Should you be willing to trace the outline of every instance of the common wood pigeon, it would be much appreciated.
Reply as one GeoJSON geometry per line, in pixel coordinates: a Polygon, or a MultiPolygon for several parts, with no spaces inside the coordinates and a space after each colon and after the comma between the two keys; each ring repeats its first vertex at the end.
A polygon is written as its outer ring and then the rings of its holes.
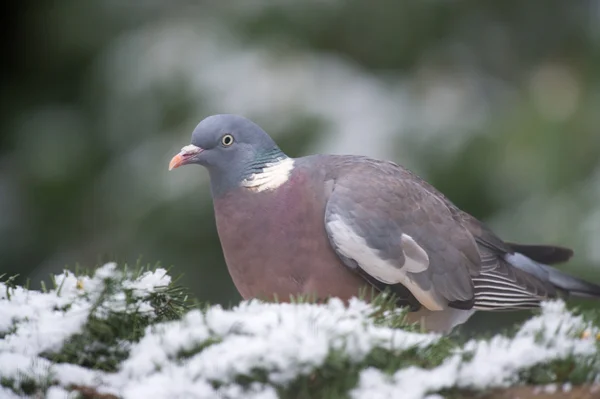
{"type": "Polygon", "coordinates": [[[320,298],[335,296],[347,300],[370,286],[377,292],[388,289],[398,297],[398,305],[410,307],[409,320],[420,322],[425,329],[446,332],[467,320],[475,310],[498,311],[537,308],[542,300],[559,297],[572,296],[600,298],[600,286],[573,277],[547,265],[566,261],[574,254],[570,249],[554,246],[513,244],[503,241],[481,222],[459,209],[439,191],[408,170],[394,163],[359,156],[315,155],[298,158],[287,157],[268,134],[253,122],[241,116],[224,114],[211,116],[201,121],[193,131],[191,143],[171,160],[170,169],[189,164],[200,164],[208,170],[218,233],[229,272],[240,294],[246,299],[254,297],[288,299],[292,295],[311,295],[320,298]]]}

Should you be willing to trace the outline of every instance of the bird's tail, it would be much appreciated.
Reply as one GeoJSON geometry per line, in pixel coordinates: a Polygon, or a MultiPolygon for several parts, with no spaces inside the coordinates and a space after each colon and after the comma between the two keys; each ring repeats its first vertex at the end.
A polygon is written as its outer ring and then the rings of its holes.
{"type": "Polygon", "coordinates": [[[548,282],[558,289],[571,296],[587,298],[595,298],[600,299],[600,285],[588,282],[563,272],[553,267],[537,262],[522,254],[516,252],[505,256],[506,261],[512,265],[528,273],[533,275],[542,280],[548,282]]]}
{"type": "Polygon", "coordinates": [[[549,276],[550,277],[549,281],[558,288],[564,290],[571,296],[600,299],[600,286],[594,283],[588,282],[562,272],[552,267],[544,265],[539,265],[548,270],[549,276]]]}
{"type": "Polygon", "coordinates": [[[514,252],[519,253],[527,257],[536,262],[546,265],[550,265],[567,262],[572,257],[574,253],[572,249],[564,247],[552,245],[533,245],[521,244],[506,242],[506,245],[514,252]]]}

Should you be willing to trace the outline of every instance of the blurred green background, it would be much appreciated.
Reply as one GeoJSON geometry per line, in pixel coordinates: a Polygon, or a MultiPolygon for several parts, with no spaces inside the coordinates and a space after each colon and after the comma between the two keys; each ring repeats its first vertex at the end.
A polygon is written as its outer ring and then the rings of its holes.
{"type": "Polygon", "coordinates": [[[485,221],[507,240],[531,243],[558,243],[575,248],[577,257],[563,269],[600,283],[600,3],[596,1],[297,1],[57,0],[14,2],[4,18],[0,157],[0,273],[17,273],[35,283],[66,266],[95,265],[105,261],[163,263],[186,275],[184,281],[200,299],[227,304],[240,300],[224,265],[214,223],[206,174],[199,166],[167,172],[168,160],[188,142],[192,130],[201,119],[213,113],[240,113],[260,123],[291,156],[320,152],[362,154],[403,163],[434,184],[462,208],[485,221]]]}

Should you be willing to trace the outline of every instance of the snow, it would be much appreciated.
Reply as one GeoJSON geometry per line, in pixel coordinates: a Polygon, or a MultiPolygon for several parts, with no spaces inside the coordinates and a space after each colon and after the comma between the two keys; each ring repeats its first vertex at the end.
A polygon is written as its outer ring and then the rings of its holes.
{"type": "Polygon", "coordinates": [[[155,291],[158,288],[163,288],[168,287],[171,282],[171,278],[164,269],[160,269],[154,272],[147,271],[134,281],[125,281],[123,286],[128,289],[134,290],[134,293],[139,296],[142,293],[147,293],[155,291]]]}
{"type": "MultiPolygon", "coordinates": [[[[22,287],[8,288],[5,283],[0,283],[0,333],[5,336],[0,340],[0,377],[13,380],[27,376],[38,382],[43,382],[50,372],[65,386],[72,384],[89,385],[95,384],[99,378],[98,374],[84,368],[68,364],[54,364],[39,355],[45,352],[58,352],[70,337],[82,331],[108,279],[119,281],[123,278],[123,274],[113,262],[96,269],[93,277],[77,276],[66,270],[53,278],[56,288],[43,292],[27,290],[22,287]]],[[[158,269],[153,272],[146,272],[136,279],[124,281],[123,289],[131,289],[140,299],[139,290],[148,292],[169,284],[170,278],[164,269],[158,269]]],[[[95,316],[107,315],[109,306],[111,312],[120,311],[138,311],[142,305],[150,306],[141,300],[133,307],[128,307],[123,290],[119,290],[107,298],[103,306],[95,310],[95,316]]],[[[51,394],[57,396],[56,390],[51,394]]]]}
{"type": "MultiPolygon", "coordinates": [[[[4,305],[0,307],[0,331],[5,333],[14,330],[0,341],[0,352],[18,353],[31,355],[50,350],[59,350],[66,339],[81,329],[88,317],[90,306],[89,300],[85,298],[85,290],[79,288],[78,279],[72,273],[66,272],[55,277],[55,281],[58,288],[48,293],[27,290],[21,287],[9,290],[4,283],[0,283],[0,299],[4,305]],[[70,305],[67,310],[62,310],[66,305],[70,305]]],[[[96,295],[95,282],[89,284],[90,293],[96,295]]],[[[112,266],[108,265],[103,268],[107,270],[112,266]]],[[[84,277],[86,281],[90,278],[84,277]]]]}
{"type": "Polygon", "coordinates": [[[66,390],[60,387],[59,387],[54,386],[50,388],[46,394],[46,399],[64,399],[69,398],[69,392],[66,390]]]}
{"type": "Polygon", "coordinates": [[[20,396],[16,394],[12,391],[7,388],[0,386],[0,398],[7,399],[21,399],[21,396],[20,396]]]}
{"type": "MultiPolygon", "coordinates": [[[[177,395],[183,384],[165,384],[166,380],[179,379],[193,381],[197,384],[201,381],[221,383],[230,390],[238,376],[250,376],[255,369],[264,370],[270,383],[280,385],[287,383],[302,375],[307,375],[325,363],[328,355],[334,350],[344,351],[349,358],[356,362],[361,360],[376,347],[400,351],[415,347],[423,347],[435,342],[439,336],[432,334],[419,334],[372,325],[368,318],[373,309],[367,304],[354,298],[347,307],[340,300],[334,299],[323,305],[307,304],[273,304],[254,301],[243,303],[231,310],[226,310],[218,306],[212,307],[204,315],[199,311],[191,311],[182,320],[148,328],[146,335],[140,342],[132,347],[130,358],[124,363],[120,374],[110,379],[112,386],[120,386],[119,392],[126,392],[125,397],[137,397],[126,393],[157,392],[165,392],[165,397],[177,395]],[[202,345],[207,342],[217,342],[182,362],[172,362],[177,354],[202,345]]],[[[268,398],[267,386],[258,390],[268,398]]]]}
{"type": "Polygon", "coordinates": [[[361,373],[358,387],[352,393],[352,398],[392,398],[395,392],[403,392],[403,399],[422,399],[425,394],[445,388],[456,387],[480,389],[495,387],[505,387],[517,382],[519,371],[556,359],[566,358],[570,355],[581,356],[596,354],[597,349],[595,339],[581,339],[577,334],[589,327],[580,316],[575,316],[567,311],[562,301],[543,303],[542,313],[524,323],[513,339],[498,335],[487,341],[473,340],[466,344],[463,349],[448,359],[441,365],[431,370],[426,370],[412,367],[398,371],[391,377],[376,369],[367,369],[361,373]],[[470,360],[462,362],[463,354],[471,354],[470,360]]]}
{"type": "Polygon", "coordinates": [[[19,377],[19,375],[24,375],[32,377],[45,374],[45,370],[49,369],[51,363],[45,359],[18,353],[0,352],[0,364],[1,376],[5,378],[12,379],[19,377]]]}
{"type": "MultiPolygon", "coordinates": [[[[0,378],[17,383],[24,376],[43,386],[51,378],[55,385],[46,392],[47,398],[63,398],[69,395],[68,386],[83,386],[127,399],[146,398],[238,398],[277,399],[277,387],[283,387],[300,377],[310,375],[326,364],[334,353],[352,363],[361,363],[374,349],[381,348],[401,356],[403,351],[414,348],[425,348],[439,341],[440,335],[410,332],[374,324],[370,316],[375,309],[370,305],[355,298],[346,304],[335,298],[323,304],[275,304],[256,301],[243,302],[229,310],[216,305],[204,311],[192,310],[180,320],[149,325],[140,341],[123,343],[130,348],[129,356],[113,374],[69,364],[54,364],[39,355],[46,350],[59,350],[64,342],[83,327],[107,281],[111,279],[121,282],[121,286],[97,311],[101,314],[107,306],[122,312],[140,312],[140,306],[132,308],[125,300],[124,290],[131,290],[141,303],[152,292],[165,288],[171,281],[165,270],[148,271],[137,277],[126,275],[112,263],[99,268],[92,277],[77,277],[67,271],[55,277],[58,288],[42,293],[19,288],[9,289],[0,283],[0,326],[6,335],[0,342],[0,378]],[[265,379],[242,387],[238,382],[241,377],[251,378],[258,369],[265,379]]],[[[360,372],[358,384],[349,394],[354,399],[397,398],[400,391],[405,399],[440,399],[439,391],[452,387],[475,389],[506,386],[516,383],[520,371],[555,359],[595,354],[597,329],[569,312],[561,301],[544,303],[541,313],[523,324],[513,338],[496,336],[488,340],[471,340],[435,368],[404,367],[391,375],[376,368],[366,368],[360,372]]],[[[6,387],[0,387],[0,397],[18,397],[6,387]]],[[[570,384],[546,386],[556,389],[570,390],[570,384]]],[[[387,318],[397,314],[389,311],[387,318]]]]}
{"type": "Polygon", "coordinates": [[[548,302],[543,305],[543,314],[533,318],[524,323],[513,340],[502,336],[497,336],[488,342],[480,342],[472,341],[466,345],[465,349],[474,353],[473,359],[461,368],[459,376],[460,385],[478,388],[489,386],[506,386],[517,377],[516,373],[521,368],[528,367],[544,363],[552,359],[563,358],[572,354],[578,356],[596,353],[596,342],[592,339],[572,338],[573,332],[583,329],[585,325],[582,318],[567,312],[563,302],[548,302]],[[488,359],[494,359],[493,363],[488,359]]]}

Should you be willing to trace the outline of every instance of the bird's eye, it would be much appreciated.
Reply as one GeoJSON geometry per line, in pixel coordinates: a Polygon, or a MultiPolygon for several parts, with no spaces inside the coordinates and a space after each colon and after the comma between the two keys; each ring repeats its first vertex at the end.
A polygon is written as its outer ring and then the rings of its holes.
{"type": "Polygon", "coordinates": [[[230,146],[233,144],[234,140],[233,136],[230,134],[226,134],[222,137],[221,142],[224,146],[230,146]]]}

